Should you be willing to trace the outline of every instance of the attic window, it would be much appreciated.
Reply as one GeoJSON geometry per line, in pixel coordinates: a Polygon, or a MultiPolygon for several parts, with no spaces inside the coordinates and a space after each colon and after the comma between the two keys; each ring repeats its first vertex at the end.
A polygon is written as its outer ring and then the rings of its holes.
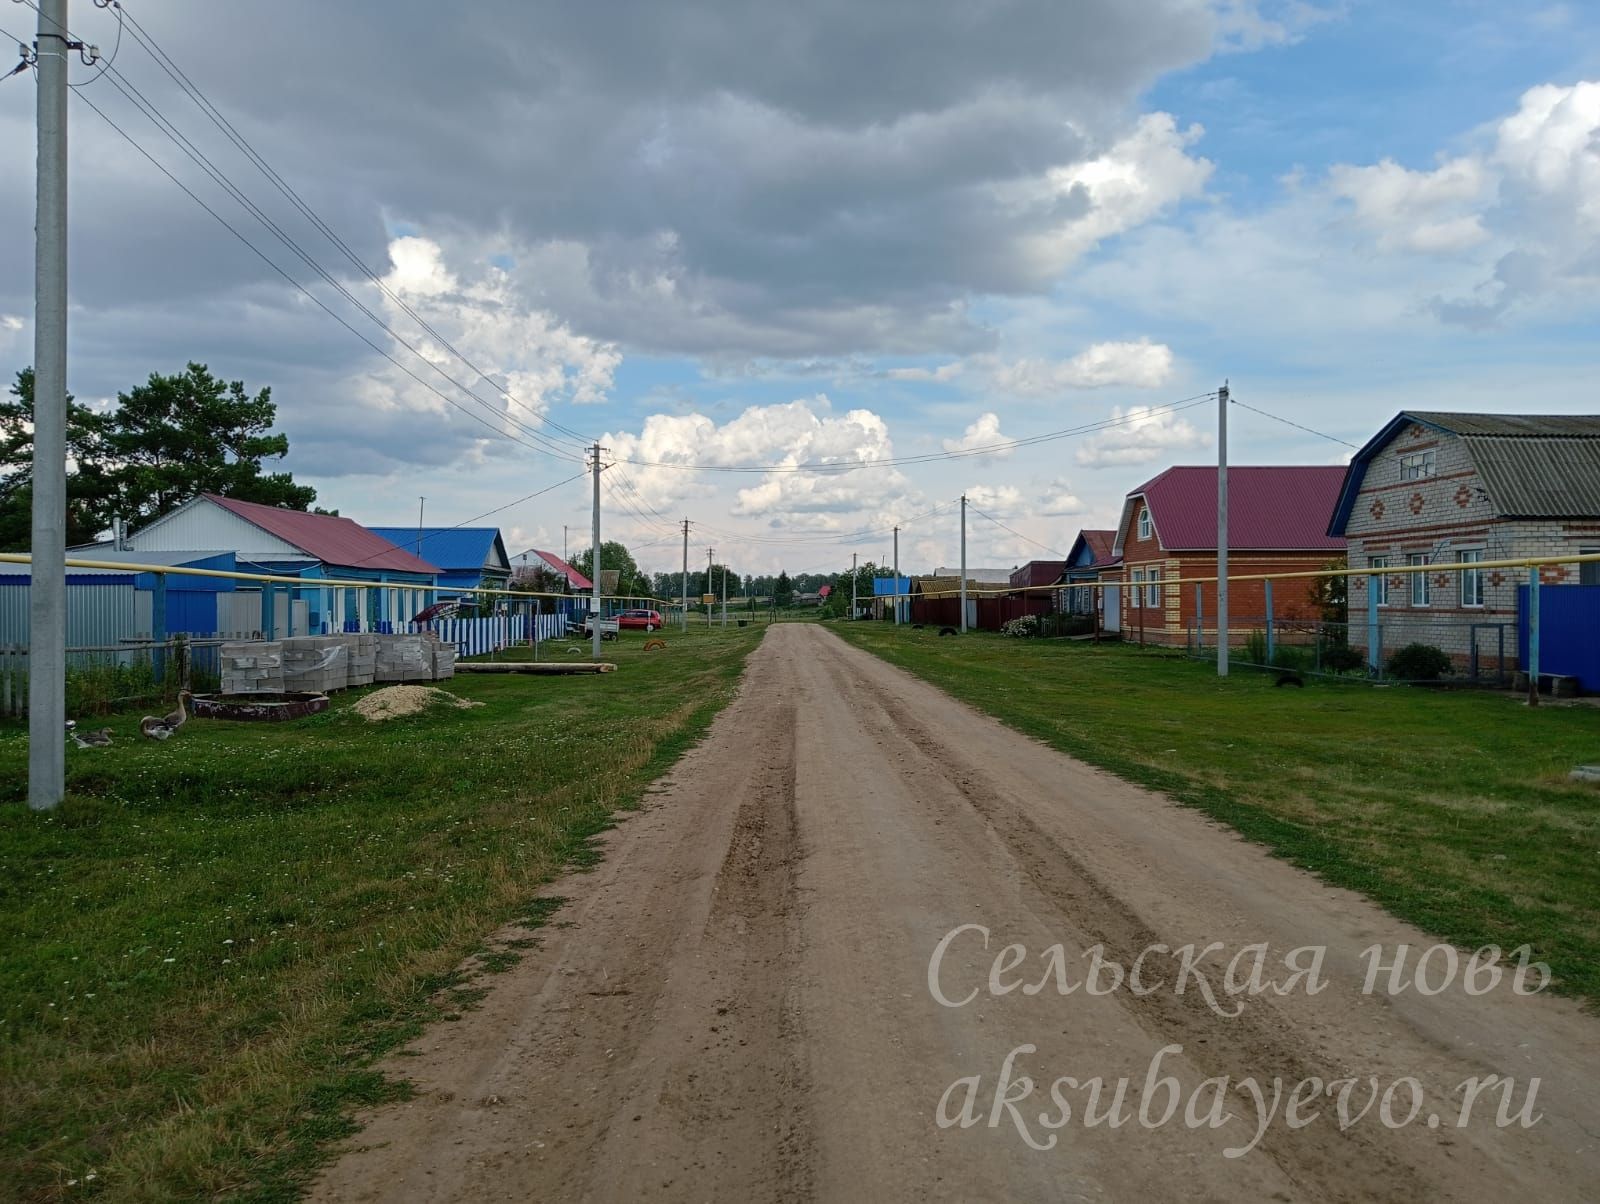
{"type": "Polygon", "coordinates": [[[1433,449],[1400,455],[1400,477],[1402,481],[1414,481],[1432,478],[1435,474],[1435,454],[1433,449]]]}
{"type": "Polygon", "coordinates": [[[1147,505],[1141,509],[1138,520],[1138,537],[1142,540],[1149,540],[1152,535],[1152,521],[1147,505]]]}

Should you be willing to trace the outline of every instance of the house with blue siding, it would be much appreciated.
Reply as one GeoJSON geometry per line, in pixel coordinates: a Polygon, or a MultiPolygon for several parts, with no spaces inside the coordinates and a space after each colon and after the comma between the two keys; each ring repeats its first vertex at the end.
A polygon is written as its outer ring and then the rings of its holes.
{"type": "Polygon", "coordinates": [[[376,527],[368,528],[374,533],[396,545],[412,552],[440,569],[438,582],[441,599],[449,599],[453,592],[479,588],[504,589],[511,578],[511,566],[499,528],[493,527],[376,527]]]}
{"type": "Polygon", "coordinates": [[[238,582],[239,592],[260,591],[261,632],[270,637],[360,629],[385,630],[404,622],[435,600],[440,569],[347,518],[295,511],[203,493],[125,538],[125,546],[134,553],[175,552],[220,548],[232,549],[238,570],[298,578],[304,584],[238,582]],[[358,582],[351,586],[317,584],[337,580],[358,582]],[[426,589],[401,589],[396,586],[422,586],[426,589]]]}
{"type": "MultiPolygon", "coordinates": [[[[239,584],[232,578],[136,571],[134,578],[139,631],[163,635],[207,635],[259,628],[259,616],[251,615],[248,622],[237,620],[231,602],[239,584]]],[[[74,549],[69,555],[86,560],[135,565],[169,566],[177,568],[223,572],[237,572],[236,555],[231,551],[131,551],[106,544],[74,549]]]]}

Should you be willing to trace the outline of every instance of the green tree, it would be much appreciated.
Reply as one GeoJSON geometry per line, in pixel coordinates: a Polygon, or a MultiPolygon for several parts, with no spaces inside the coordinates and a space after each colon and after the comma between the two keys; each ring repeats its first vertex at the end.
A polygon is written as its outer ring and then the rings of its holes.
{"type": "Polygon", "coordinates": [[[773,590],[773,605],[780,608],[792,606],[794,598],[794,587],[787,573],[781,570],[773,590]]]}
{"type": "MultiPolygon", "coordinates": [[[[111,524],[114,491],[105,462],[105,438],[109,419],[79,403],[68,394],[67,437],[68,466],[66,542],[69,546],[91,542],[111,524]]],[[[0,547],[7,551],[27,551],[31,544],[34,373],[31,367],[19,371],[6,400],[0,402],[0,547]]]]}
{"type": "Polygon", "coordinates": [[[150,522],[203,491],[243,500],[305,511],[316,500],[316,489],[295,483],[290,473],[263,471],[263,460],[282,458],[289,451],[287,436],[272,431],[276,416],[269,387],[249,396],[242,381],[226,382],[212,375],[205,365],[191,362],[183,372],[168,376],[152,373],[146,383],[120,395],[103,442],[114,474],[117,512],[136,526],[150,522]]]}
{"type": "MultiPolygon", "coordinates": [[[[651,582],[640,573],[636,561],[625,545],[617,541],[603,541],[601,547],[601,570],[618,570],[619,574],[616,593],[625,596],[643,596],[650,593],[651,582]]],[[[592,548],[586,548],[568,561],[574,569],[593,581],[595,576],[591,569],[593,555],[592,548]]]]}

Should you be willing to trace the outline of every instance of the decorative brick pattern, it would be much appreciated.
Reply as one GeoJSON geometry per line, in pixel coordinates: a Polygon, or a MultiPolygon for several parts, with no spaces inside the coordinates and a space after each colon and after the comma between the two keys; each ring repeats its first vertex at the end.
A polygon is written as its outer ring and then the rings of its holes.
{"type": "Polygon", "coordinates": [[[1413,492],[1408,500],[1408,508],[1413,516],[1420,516],[1424,509],[1426,504],[1426,500],[1420,491],[1418,492],[1413,492]]]}

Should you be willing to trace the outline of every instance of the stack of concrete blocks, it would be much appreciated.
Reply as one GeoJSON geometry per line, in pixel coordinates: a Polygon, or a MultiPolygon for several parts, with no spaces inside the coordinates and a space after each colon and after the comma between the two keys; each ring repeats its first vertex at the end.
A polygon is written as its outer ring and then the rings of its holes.
{"type": "Polygon", "coordinates": [[[433,681],[434,668],[431,643],[422,635],[396,634],[377,634],[376,641],[374,681],[382,683],[433,681]]]}
{"type": "Polygon", "coordinates": [[[219,650],[220,679],[221,691],[224,695],[267,693],[282,693],[284,689],[284,646],[281,641],[225,642],[219,650]]]}
{"type": "Polygon", "coordinates": [[[347,633],[336,637],[346,649],[347,669],[347,685],[352,688],[370,685],[374,683],[376,664],[376,636],[369,633],[347,633]]]}
{"type": "Polygon", "coordinates": [[[348,657],[346,648],[339,637],[292,637],[282,641],[283,687],[285,691],[323,694],[346,687],[348,683],[348,657]]]}
{"type": "Polygon", "coordinates": [[[455,667],[458,653],[455,644],[442,641],[430,633],[428,647],[431,653],[431,663],[433,671],[433,680],[443,680],[451,678],[455,675],[455,667]]]}

